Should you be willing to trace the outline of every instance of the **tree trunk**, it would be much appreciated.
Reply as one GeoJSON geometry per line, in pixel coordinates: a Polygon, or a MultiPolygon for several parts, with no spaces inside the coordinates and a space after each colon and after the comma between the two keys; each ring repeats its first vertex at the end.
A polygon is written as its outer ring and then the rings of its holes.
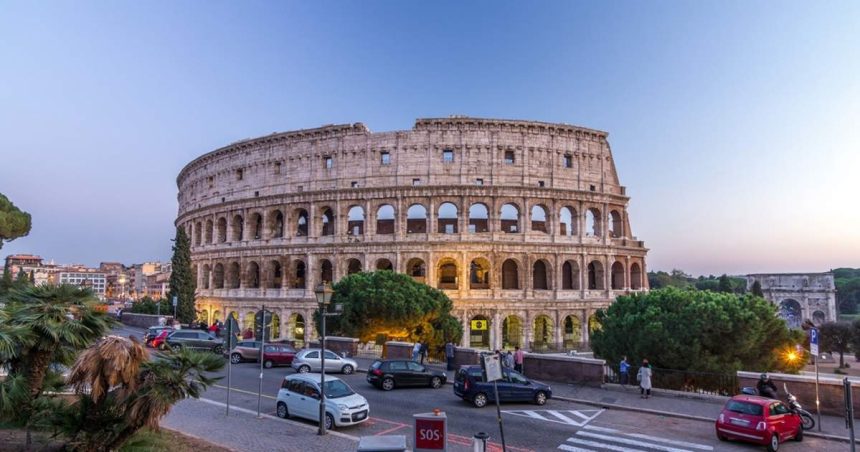
{"type": "Polygon", "coordinates": [[[844,352],[840,350],[839,355],[840,353],[840,363],[839,368],[842,369],[845,367],[844,364],[844,352]]]}
{"type": "Polygon", "coordinates": [[[35,398],[42,392],[46,373],[50,364],[51,355],[51,351],[39,351],[34,354],[29,364],[28,373],[28,380],[31,398],[35,398]]]}

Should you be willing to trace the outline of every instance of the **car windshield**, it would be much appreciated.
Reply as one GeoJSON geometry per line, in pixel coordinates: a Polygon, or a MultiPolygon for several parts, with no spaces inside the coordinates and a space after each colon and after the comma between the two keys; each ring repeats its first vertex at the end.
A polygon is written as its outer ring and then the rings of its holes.
{"type": "Polygon", "coordinates": [[[763,407],[760,405],[752,403],[733,400],[730,400],[726,407],[727,410],[738,413],[757,416],[761,416],[763,412],[763,407]]]}
{"type": "Polygon", "coordinates": [[[337,380],[332,381],[325,382],[325,391],[326,397],[333,399],[336,398],[345,397],[354,394],[350,387],[341,381],[337,380]]]}

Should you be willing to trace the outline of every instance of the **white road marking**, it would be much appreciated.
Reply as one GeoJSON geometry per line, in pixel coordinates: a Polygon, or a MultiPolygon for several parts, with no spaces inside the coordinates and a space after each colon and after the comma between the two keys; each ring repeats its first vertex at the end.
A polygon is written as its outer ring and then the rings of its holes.
{"type": "Polygon", "coordinates": [[[638,433],[624,433],[614,429],[592,426],[585,426],[585,429],[615,434],[621,434],[632,437],[648,440],[666,443],[684,447],[709,451],[713,450],[712,446],[676,440],[662,438],[638,433]]]}
{"type": "Polygon", "coordinates": [[[636,446],[659,450],[667,452],[690,452],[686,449],[680,449],[647,442],[640,441],[616,436],[611,436],[585,431],[578,431],[577,435],[595,439],[636,446]]]}
{"type": "MultiPolygon", "coordinates": [[[[567,438],[567,442],[570,442],[576,444],[594,447],[616,451],[623,452],[646,452],[645,450],[639,449],[635,449],[628,447],[624,446],[624,447],[581,439],[575,437],[567,438]]],[[[558,447],[561,449],[566,450],[561,447],[566,445],[564,443],[558,447]]]]}
{"type": "Polygon", "coordinates": [[[597,452],[593,449],[587,449],[563,444],[559,446],[558,445],[558,449],[564,450],[570,452],[597,452]]]}
{"type": "Polygon", "coordinates": [[[605,410],[504,410],[502,413],[526,417],[532,419],[556,423],[578,427],[582,427],[602,413],[605,410]]]}

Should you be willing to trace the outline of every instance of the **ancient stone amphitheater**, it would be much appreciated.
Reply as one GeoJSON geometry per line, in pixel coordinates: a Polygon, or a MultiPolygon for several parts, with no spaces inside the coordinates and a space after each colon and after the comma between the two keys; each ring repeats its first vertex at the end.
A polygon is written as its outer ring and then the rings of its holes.
{"type": "Polygon", "coordinates": [[[187,165],[177,177],[179,209],[176,224],[185,228],[191,237],[193,266],[198,282],[198,307],[207,321],[235,314],[243,328],[253,326],[255,313],[264,305],[274,311],[274,336],[302,341],[315,337],[311,320],[316,304],[313,288],[322,281],[335,281],[352,272],[391,269],[447,292],[467,333],[460,345],[484,348],[521,346],[533,350],[586,348],[595,310],[608,306],[618,294],[647,289],[644,243],[632,235],[627,210],[629,199],[618,178],[605,132],[569,125],[524,121],[452,117],[417,120],[412,130],[372,133],[361,123],[287,132],[237,142],[199,157],[187,165]]]}

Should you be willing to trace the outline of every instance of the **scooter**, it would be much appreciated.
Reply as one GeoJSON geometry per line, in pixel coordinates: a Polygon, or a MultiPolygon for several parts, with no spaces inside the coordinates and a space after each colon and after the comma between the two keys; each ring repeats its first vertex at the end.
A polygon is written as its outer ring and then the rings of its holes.
{"type": "MultiPolygon", "coordinates": [[[[785,382],[784,385],[784,389],[788,398],[788,404],[792,411],[799,415],[801,418],[801,425],[804,430],[809,430],[815,427],[815,421],[811,413],[802,408],[801,404],[797,401],[796,396],[790,393],[785,382]]],[[[757,389],[753,387],[744,387],[740,390],[743,394],[752,395],[759,395],[757,389]]]]}

